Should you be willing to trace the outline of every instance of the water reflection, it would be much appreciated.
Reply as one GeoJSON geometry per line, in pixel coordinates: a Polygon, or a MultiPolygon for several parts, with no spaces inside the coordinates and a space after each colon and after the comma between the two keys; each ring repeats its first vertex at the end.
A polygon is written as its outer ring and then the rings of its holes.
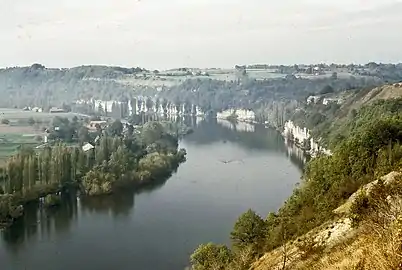
{"type": "Polygon", "coordinates": [[[6,248],[12,253],[17,253],[18,250],[26,248],[29,243],[33,241],[35,242],[44,239],[50,238],[54,233],[61,234],[69,233],[70,228],[73,221],[76,220],[77,214],[77,199],[74,193],[63,193],[62,198],[63,204],[57,209],[46,209],[37,202],[33,202],[26,205],[23,217],[17,220],[17,222],[11,227],[2,231],[1,235],[6,248]]]}
{"type": "Polygon", "coordinates": [[[294,145],[287,143],[278,131],[266,127],[262,125],[245,123],[233,123],[225,120],[210,119],[206,120],[200,120],[196,122],[196,125],[192,126],[194,133],[184,138],[186,142],[200,145],[209,144],[221,141],[235,143],[238,145],[248,149],[252,149],[255,151],[271,151],[284,153],[301,171],[308,160],[308,158],[302,150],[294,145]]]}
{"type": "Polygon", "coordinates": [[[305,160],[302,152],[285,144],[281,135],[276,131],[260,125],[236,125],[211,119],[206,120],[190,117],[173,119],[185,123],[194,129],[194,133],[184,137],[181,143],[188,151],[188,161],[179,168],[179,172],[171,178],[165,187],[167,178],[140,188],[126,188],[111,196],[77,199],[75,192],[63,194],[63,203],[56,211],[48,211],[34,203],[27,206],[24,216],[15,225],[1,233],[0,246],[0,261],[4,269],[79,269],[82,263],[87,270],[104,269],[139,269],[172,270],[188,264],[189,255],[199,243],[211,241],[226,243],[230,231],[238,215],[251,207],[264,215],[268,212],[276,210],[290,194],[300,175],[300,171],[305,160]],[[218,159],[242,156],[245,162],[241,164],[224,164],[218,159]]]}
{"type": "Polygon", "coordinates": [[[59,208],[51,209],[47,209],[37,202],[33,202],[26,205],[23,217],[10,227],[1,232],[2,239],[7,249],[11,253],[18,253],[18,251],[27,247],[30,242],[37,242],[46,239],[50,239],[55,235],[59,235],[69,233],[73,223],[77,221],[79,217],[78,212],[87,213],[108,214],[114,217],[128,217],[133,210],[136,194],[151,192],[160,188],[166,183],[167,178],[144,185],[139,188],[134,187],[134,186],[120,190],[114,194],[105,196],[82,198],[77,197],[77,191],[71,190],[62,194],[62,203],[59,208]]]}
{"type": "MultiPolygon", "coordinates": [[[[264,151],[268,150],[272,151],[285,153],[288,158],[301,170],[309,159],[309,157],[299,148],[290,142],[286,141],[280,133],[274,129],[268,128],[262,125],[240,122],[234,123],[223,119],[207,118],[208,119],[194,116],[178,116],[166,115],[160,119],[162,119],[178,123],[183,123],[193,128],[194,132],[192,135],[185,138],[186,142],[202,145],[205,144],[211,144],[220,141],[227,141],[235,143],[248,149],[259,150],[264,151]]],[[[152,119],[145,119],[145,121],[157,119],[150,118],[152,119]]]]}

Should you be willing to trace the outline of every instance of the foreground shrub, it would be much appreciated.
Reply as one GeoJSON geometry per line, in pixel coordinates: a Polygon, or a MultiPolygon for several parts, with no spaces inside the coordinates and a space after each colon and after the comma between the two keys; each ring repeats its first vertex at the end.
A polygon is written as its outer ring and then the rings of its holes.
{"type": "Polygon", "coordinates": [[[232,253],[229,248],[223,245],[216,245],[212,243],[203,244],[198,247],[191,256],[191,263],[194,270],[222,270],[230,264],[233,258],[232,253]]]}

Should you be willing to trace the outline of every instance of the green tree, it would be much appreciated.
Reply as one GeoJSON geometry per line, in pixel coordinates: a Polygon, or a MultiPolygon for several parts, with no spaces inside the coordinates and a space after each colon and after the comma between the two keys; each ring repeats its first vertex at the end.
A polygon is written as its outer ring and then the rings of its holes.
{"type": "Polygon", "coordinates": [[[27,120],[27,123],[32,126],[36,123],[34,119],[31,117],[27,120]]]}
{"type": "Polygon", "coordinates": [[[231,239],[233,244],[236,248],[243,249],[251,245],[258,255],[262,250],[264,243],[266,232],[266,228],[264,220],[258,215],[250,209],[239,217],[235,224],[232,232],[231,233],[231,239]]]}
{"type": "Polygon", "coordinates": [[[329,85],[326,85],[320,92],[320,94],[326,94],[333,93],[334,91],[333,87],[329,85]]]}
{"type": "Polygon", "coordinates": [[[78,133],[78,139],[81,144],[85,144],[84,143],[89,141],[90,137],[88,128],[83,126],[79,128],[78,133]]]}
{"type": "Polygon", "coordinates": [[[32,155],[33,156],[29,156],[28,161],[27,159],[29,171],[29,188],[31,189],[35,187],[38,176],[37,165],[38,165],[36,161],[36,157],[32,155]]]}
{"type": "Polygon", "coordinates": [[[191,263],[194,270],[223,270],[229,265],[233,258],[233,254],[231,252],[229,248],[223,245],[218,245],[211,243],[203,244],[198,247],[191,256],[191,263]]]}
{"type": "Polygon", "coordinates": [[[162,103],[161,104],[163,111],[164,114],[168,113],[167,112],[168,103],[167,99],[163,98],[165,99],[162,99],[162,103]]]}
{"type": "Polygon", "coordinates": [[[147,98],[146,101],[147,112],[148,111],[152,111],[153,109],[154,103],[152,99],[151,98],[147,98]]]}
{"type": "Polygon", "coordinates": [[[149,145],[153,143],[162,138],[162,137],[164,133],[164,129],[162,125],[158,122],[150,121],[152,122],[147,122],[143,127],[142,129],[141,136],[143,140],[145,145],[149,145]]]}
{"type": "Polygon", "coordinates": [[[108,130],[110,134],[110,135],[115,136],[121,136],[124,128],[123,125],[120,120],[115,120],[110,126],[108,130]]]}
{"type": "Polygon", "coordinates": [[[161,105],[160,99],[158,97],[155,102],[156,112],[158,113],[160,109],[161,105]]]}
{"type": "Polygon", "coordinates": [[[137,104],[138,112],[136,113],[141,113],[143,108],[142,109],[143,101],[144,100],[138,99],[137,100],[137,104]]]}
{"type": "Polygon", "coordinates": [[[5,118],[1,119],[1,124],[7,125],[11,123],[10,122],[8,119],[3,119],[5,118]]]}

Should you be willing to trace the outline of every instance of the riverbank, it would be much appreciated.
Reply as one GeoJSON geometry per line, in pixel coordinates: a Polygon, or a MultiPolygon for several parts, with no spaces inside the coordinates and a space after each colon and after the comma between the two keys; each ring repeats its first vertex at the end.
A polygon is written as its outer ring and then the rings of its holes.
{"type": "Polygon", "coordinates": [[[305,154],[313,158],[321,154],[328,155],[332,155],[331,151],[322,146],[321,140],[318,141],[311,136],[311,131],[306,128],[303,128],[294,124],[292,120],[285,121],[284,127],[279,127],[271,125],[266,122],[265,126],[272,128],[278,131],[282,136],[285,140],[285,144],[291,144],[302,150],[305,154]]]}
{"type": "Polygon", "coordinates": [[[0,195],[0,228],[5,228],[11,226],[17,219],[23,215],[24,207],[27,203],[44,199],[50,195],[56,194],[70,188],[78,188],[81,192],[82,196],[94,196],[107,195],[126,187],[137,188],[148,185],[153,182],[168,178],[186,159],[186,153],[183,148],[174,154],[172,153],[164,157],[166,161],[163,165],[156,165],[157,160],[162,154],[158,153],[151,156],[147,156],[140,160],[140,165],[142,168],[132,172],[128,172],[119,179],[115,179],[106,184],[98,181],[100,175],[90,171],[84,178],[82,182],[77,182],[62,186],[58,184],[53,184],[35,187],[26,192],[21,192],[17,193],[0,195]],[[144,168],[146,162],[152,162],[152,168],[144,168]]]}
{"type": "Polygon", "coordinates": [[[37,152],[31,149],[23,149],[15,156],[11,158],[3,170],[4,194],[0,196],[0,221],[4,224],[12,224],[15,219],[22,215],[23,205],[29,202],[63,190],[69,186],[77,186],[85,196],[94,196],[110,194],[119,186],[123,186],[131,182],[140,185],[169,175],[185,160],[186,153],[184,149],[178,150],[178,132],[174,135],[170,133],[168,129],[158,122],[148,122],[136,133],[131,136],[115,136],[103,135],[91,149],[72,147],[63,144],[59,144],[52,147],[47,147],[37,152]]]}
{"type": "Polygon", "coordinates": [[[260,126],[253,132],[244,132],[237,129],[229,129],[215,121],[204,121],[192,126],[195,132],[179,140],[179,148],[187,149],[186,162],[182,163],[169,179],[153,179],[140,185],[131,182],[109,195],[101,196],[82,196],[78,198],[72,193],[63,193],[62,204],[51,212],[36,206],[36,202],[25,207],[24,214],[14,225],[3,231],[0,241],[0,258],[5,269],[24,270],[22,269],[39,270],[45,268],[65,270],[79,268],[83,264],[92,269],[107,268],[131,269],[134,265],[136,269],[172,270],[183,269],[188,263],[188,256],[199,244],[208,240],[225,243],[229,241],[228,236],[234,220],[247,207],[251,207],[260,213],[274,211],[291,193],[293,187],[300,179],[301,165],[289,156],[281,138],[278,133],[260,126]],[[244,162],[234,162],[226,164],[219,160],[240,159],[244,162]],[[55,249],[59,250],[57,256],[49,256],[55,249]],[[70,259],[80,257],[80,261],[70,259]]]}
{"type": "Polygon", "coordinates": [[[234,125],[241,123],[243,124],[250,125],[249,131],[253,131],[255,125],[263,125],[264,127],[276,130],[285,140],[285,144],[291,147],[296,147],[302,151],[306,156],[311,157],[315,157],[320,154],[331,155],[331,151],[325,148],[310,135],[310,131],[308,129],[295,126],[293,122],[289,120],[285,123],[284,127],[280,127],[272,125],[268,122],[260,123],[254,120],[248,119],[238,119],[235,115],[231,115],[226,117],[219,117],[215,118],[219,121],[226,121],[231,124],[234,125]]]}
{"type": "MultiPolygon", "coordinates": [[[[342,119],[333,126],[342,126],[342,130],[332,130],[333,134],[349,134],[349,136],[340,137],[332,155],[319,155],[308,163],[304,171],[302,181],[278,211],[271,213],[265,218],[250,210],[238,218],[231,235],[233,249],[220,245],[202,245],[193,253],[192,262],[194,266],[207,266],[218,263],[221,269],[232,269],[244,263],[248,265],[262,256],[269,259],[273,257],[274,265],[264,264],[256,269],[285,268],[287,260],[293,260],[293,255],[299,257],[311,252],[318,259],[322,258],[320,239],[332,238],[339,234],[347,233],[350,227],[362,221],[376,222],[382,228],[392,226],[392,230],[382,230],[380,234],[393,234],[401,230],[400,215],[401,204],[400,171],[402,152],[400,143],[402,124],[400,115],[401,99],[391,99],[374,103],[361,108],[354,118],[342,119]],[[344,219],[339,219],[339,207],[352,198],[356,198],[351,204],[350,215],[344,219]],[[397,176],[394,181],[387,180],[389,172],[397,176]],[[293,253],[297,247],[302,252],[293,253]],[[379,176],[388,175],[384,179],[379,176]],[[393,187],[392,182],[398,184],[393,187]],[[289,247],[287,243],[294,244],[289,247]]],[[[388,242],[396,240],[393,235],[385,237],[372,237],[376,244],[374,251],[379,255],[392,258],[391,266],[381,269],[395,269],[400,266],[400,239],[398,235],[398,250],[394,244],[388,246],[388,242]]],[[[288,129],[290,135],[295,135],[306,142],[310,136],[308,130],[293,125],[288,129]]],[[[292,269],[330,269],[304,265],[304,267],[291,266],[292,269]]],[[[362,260],[356,263],[361,265],[360,269],[370,269],[371,264],[362,260]]],[[[356,269],[354,264],[344,269],[356,269]]],[[[368,246],[365,252],[371,252],[368,246]]]]}
{"type": "Polygon", "coordinates": [[[25,205],[30,202],[40,200],[38,199],[43,198],[50,194],[54,194],[60,192],[62,188],[59,187],[58,184],[52,184],[48,185],[38,186],[24,193],[20,192],[11,194],[4,194],[0,195],[0,229],[8,227],[12,225],[15,221],[17,219],[23,215],[25,205]]]}
{"type": "Polygon", "coordinates": [[[352,194],[346,202],[334,210],[335,218],[326,222],[303,235],[265,254],[251,265],[250,270],[282,269],[285,264],[286,269],[315,269],[319,270],[338,269],[348,270],[357,269],[397,269],[401,262],[400,251],[402,219],[400,214],[401,204],[401,172],[394,171],[363,186],[356,192],[352,194]]]}

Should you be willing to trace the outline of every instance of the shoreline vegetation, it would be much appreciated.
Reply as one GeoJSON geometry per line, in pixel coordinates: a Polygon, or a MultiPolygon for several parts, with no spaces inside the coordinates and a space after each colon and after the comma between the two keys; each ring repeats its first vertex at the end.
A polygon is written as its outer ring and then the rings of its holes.
{"type": "Polygon", "coordinates": [[[15,155],[9,158],[5,166],[1,169],[0,175],[4,187],[0,186],[0,227],[6,227],[12,225],[15,220],[23,214],[23,205],[31,201],[43,200],[45,206],[51,207],[56,206],[60,203],[58,195],[71,187],[78,188],[83,196],[95,196],[111,194],[119,188],[130,185],[139,186],[170,176],[186,158],[186,151],[178,148],[179,134],[160,122],[147,122],[147,123],[128,133],[123,134],[122,130],[114,134],[110,134],[106,131],[102,133],[92,149],[86,151],[81,147],[69,146],[61,141],[52,147],[47,146],[37,151],[27,148],[23,148],[15,155]]]}
{"type": "MultiPolygon", "coordinates": [[[[400,170],[402,162],[402,98],[397,99],[380,100],[359,108],[353,116],[338,120],[333,124],[334,128],[326,130],[331,137],[335,134],[342,134],[333,150],[333,155],[318,155],[307,163],[301,183],[294,189],[293,193],[277,212],[268,214],[265,218],[250,210],[240,216],[236,222],[231,233],[231,247],[212,243],[202,244],[195,250],[190,259],[193,270],[226,269],[236,269],[243,270],[250,269],[253,263],[267,253],[281,247],[284,251],[282,270],[286,268],[286,249],[287,243],[299,243],[310,239],[303,240],[303,236],[323,224],[340,217],[335,210],[344,203],[363,186],[391,172],[400,170]]],[[[400,264],[400,251],[388,253],[389,257],[400,264]]],[[[359,206],[353,211],[354,216],[363,215],[366,206],[359,206]]]]}

